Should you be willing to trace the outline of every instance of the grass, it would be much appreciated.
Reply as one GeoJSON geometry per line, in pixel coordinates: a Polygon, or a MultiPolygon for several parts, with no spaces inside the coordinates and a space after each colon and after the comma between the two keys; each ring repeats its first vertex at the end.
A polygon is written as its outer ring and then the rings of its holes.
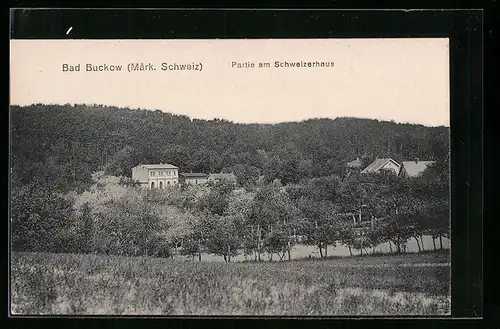
{"type": "Polygon", "coordinates": [[[436,254],[360,257],[314,261],[302,261],[263,263],[211,263],[150,258],[63,254],[31,253],[13,253],[11,268],[11,310],[13,314],[70,314],[74,315],[115,314],[154,315],[440,315],[449,313],[449,266],[399,266],[408,263],[420,264],[426,262],[438,263],[435,259],[445,257],[436,254]]]}

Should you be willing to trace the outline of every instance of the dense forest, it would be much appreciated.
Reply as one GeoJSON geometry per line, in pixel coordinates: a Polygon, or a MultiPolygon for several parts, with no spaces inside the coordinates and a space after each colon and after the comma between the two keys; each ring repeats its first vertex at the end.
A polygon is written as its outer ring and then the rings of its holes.
{"type": "Polygon", "coordinates": [[[11,106],[11,170],[13,186],[20,186],[39,180],[59,190],[83,189],[91,186],[91,173],[102,170],[113,176],[130,176],[132,167],[140,163],[173,163],[183,171],[217,172],[222,171],[242,171],[255,179],[261,175],[269,182],[278,179],[284,184],[295,183],[304,178],[323,177],[342,171],[342,163],[361,157],[367,164],[376,157],[390,156],[397,161],[418,159],[425,160],[437,159],[448,153],[449,127],[431,127],[357,118],[313,119],[300,122],[273,124],[240,124],[218,119],[209,121],[189,118],[160,111],[84,105],[51,105],[38,104],[24,107],[11,106]]]}

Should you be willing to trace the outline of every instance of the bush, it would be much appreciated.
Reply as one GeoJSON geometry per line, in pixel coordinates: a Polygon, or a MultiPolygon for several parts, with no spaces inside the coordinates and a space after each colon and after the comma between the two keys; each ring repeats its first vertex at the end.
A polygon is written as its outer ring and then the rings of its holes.
{"type": "Polygon", "coordinates": [[[12,242],[12,249],[18,251],[36,251],[67,252],[72,250],[75,239],[75,235],[71,231],[73,220],[72,200],[65,198],[46,187],[45,185],[38,182],[34,182],[21,188],[12,191],[11,200],[12,242]]]}

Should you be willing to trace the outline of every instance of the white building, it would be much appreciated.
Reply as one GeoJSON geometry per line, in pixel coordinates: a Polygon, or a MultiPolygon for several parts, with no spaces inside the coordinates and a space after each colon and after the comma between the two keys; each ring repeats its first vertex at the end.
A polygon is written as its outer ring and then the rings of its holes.
{"type": "Polygon", "coordinates": [[[170,186],[178,186],[179,182],[178,167],[170,164],[161,164],[155,164],[139,165],[133,168],[132,169],[132,180],[139,182],[141,186],[146,187],[150,189],[163,189],[170,186]]]}

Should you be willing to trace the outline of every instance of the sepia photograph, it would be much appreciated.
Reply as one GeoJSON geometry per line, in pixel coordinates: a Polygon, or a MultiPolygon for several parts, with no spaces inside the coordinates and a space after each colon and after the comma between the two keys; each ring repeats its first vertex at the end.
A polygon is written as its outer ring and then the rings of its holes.
{"type": "MultiPolygon", "coordinates": [[[[10,314],[22,315],[289,316],[443,316],[451,314],[450,153],[450,67],[448,38],[335,39],[63,40],[11,40],[9,133],[10,137],[10,314]]],[[[78,33],[69,25],[65,34],[78,33]]]]}

